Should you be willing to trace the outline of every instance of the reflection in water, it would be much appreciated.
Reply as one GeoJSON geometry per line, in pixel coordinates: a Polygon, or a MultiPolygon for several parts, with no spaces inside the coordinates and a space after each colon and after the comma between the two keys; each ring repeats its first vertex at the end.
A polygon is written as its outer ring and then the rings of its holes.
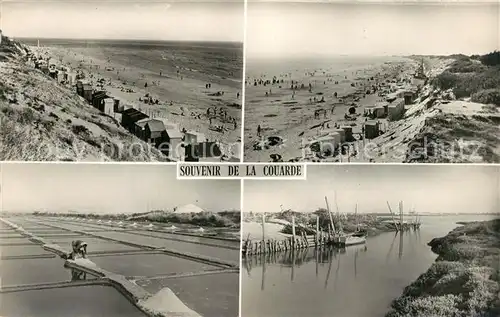
{"type": "Polygon", "coordinates": [[[341,263],[342,256],[353,252],[354,258],[353,266],[354,268],[354,278],[357,278],[357,263],[359,254],[368,251],[367,245],[349,247],[349,253],[345,247],[341,249],[335,248],[328,248],[320,250],[308,249],[298,250],[294,250],[277,253],[256,255],[245,259],[244,264],[246,270],[249,277],[251,277],[251,271],[261,265],[262,269],[261,290],[265,290],[266,269],[268,265],[279,265],[282,267],[290,268],[290,280],[293,284],[295,277],[295,269],[301,267],[305,264],[314,261],[316,264],[315,274],[317,279],[319,276],[319,267],[328,264],[328,269],[324,285],[325,290],[328,286],[328,282],[330,278],[333,263],[334,261],[336,265],[334,283],[334,289],[336,285],[335,281],[338,279],[341,263]]]}
{"type": "Polygon", "coordinates": [[[368,238],[366,245],[348,247],[344,249],[300,250],[246,257],[243,261],[241,281],[241,315],[248,317],[301,317],[305,316],[326,317],[375,317],[384,316],[392,301],[402,293],[405,287],[427,270],[437,257],[426,244],[434,238],[445,235],[456,226],[456,221],[465,221],[482,220],[478,217],[434,217],[423,217],[423,224],[420,230],[397,233],[391,232],[368,238]]]}
{"type": "Polygon", "coordinates": [[[64,267],[70,270],[71,280],[72,281],[76,281],[87,280],[87,276],[89,280],[90,278],[91,280],[91,275],[89,275],[88,277],[86,272],[74,268],[68,267],[65,263],[64,267]]]}
{"type": "Polygon", "coordinates": [[[71,281],[86,280],[87,278],[87,273],[79,270],[73,269],[71,269],[71,281]]]}

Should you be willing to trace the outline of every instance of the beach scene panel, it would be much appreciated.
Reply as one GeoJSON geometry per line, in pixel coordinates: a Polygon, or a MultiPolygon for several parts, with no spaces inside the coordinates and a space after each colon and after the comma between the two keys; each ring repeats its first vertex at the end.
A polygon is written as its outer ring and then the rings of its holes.
{"type": "Polygon", "coordinates": [[[247,22],[245,92],[244,160],[264,162],[299,161],[319,162],[470,163],[500,163],[499,101],[496,97],[500,86],[498,58],[498,3],[441,4],[365,3],[260,2],[250,1],[248,5],[247,22]],[[465,21],[474,21],[476,28],[469,28],[465,21]],[[462,41],[465,35],[470,41],[462,41]]]}
{"type": "Polygon", "coordinates": [[[245,181],[242,232],[241,315],[250,317],[313,316],[363,317],[478,316],[496,316],[500,311],[498,296],[500,284],[497,275],[499,267],[499,250],[500,206],[498,183],[499,167],[494,165],[356,165],[317,165],[309,165],[307,181],[245,181]],[[470,186],[462,186],[465,178],[470,186]]]}
{"type": "Polygon", "coordinates": [[[0,153],[2,160],[135,161],[239,161],[241,149],[241,128],[243,61],[243,2],[216,3],[103,1],[99,3],[54,1],[37,3],[11,2],[3,4],[2,21],[3,42],[1,46],[3,87],[2,114],[2,134],[7,141],[2,145],[0,153]],[[49,12],[58,19],[49,19],[41,12],[49,12]]]}

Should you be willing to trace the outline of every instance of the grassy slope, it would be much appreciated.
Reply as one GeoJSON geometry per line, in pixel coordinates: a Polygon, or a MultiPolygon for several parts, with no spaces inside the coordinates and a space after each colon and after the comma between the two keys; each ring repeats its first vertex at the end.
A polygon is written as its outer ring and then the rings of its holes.
{"type": "Polygon", "coordinates": [[[2,138],[0,145],[0,160],[45,161],[63,160],[75,161],[166,161],[165,157],[156,150],[127,132],[114,118],[104,115],[87,103],[72,90],[58,84],[40,71],[26,65],[24,58],[25,48],[4,37],[0,51],[0,76],[2,80],[0,84],[0,134],[2,138]]]}
{"type": "MultiPolygon", "coordinates": [[[[432,88],[448,91],[445,95],[452,95],[457,99],[469,98],[474,102],[485,104],[485,110],[489,107],[488,111],[493,114],[498,113],[500,105],[500,52],[494,52],[485,55],[468,57],[463,55],[453,57],[455,61],[442,73],[431,79],[432,88]]],[[[500,133],[498,116],[470,116],[442,113],[427,119],[424,128],[413,141],[418,144],[424,144],[424,138],[429,142],[439,140],[447,141],[451,144],[457,140],[472,141],[480,141],[481,145],[478,155],[482,157],[485,163],[500,163],[500,154],[498,148],[500,141],[500,133]]],[[[463,157],[450,156],[448,152],[413,160],[413,162],[431,163],[436,162],[444,163],[448,162],[467,163],[463,157]]],[[[475,150],[464,148],[465,154],[475,150]]]]}
{"type": "Polygon", "coordinates": [[[385,316],[390,317],[472,317],[476,316],[487,317],[500,316],[500,279],[499,275],[500,259],[500,219],[486,222],[469,223],[452,231],[445,237],[433,239],[429,244],[434,252],[439,255],[436,261],[427,272],[423,274],[414,282],[406,288],[401,296],[392,303],[392,310],[385,316]]]}
{"type": "Polygon", "coordinates": [[[389,152],[388,158],[379,157],[374,159],[378,162],[433,163],[500,163],[500,127],[499,123],[500,87],[500,65],[493,65],[491,61],[486,59],[486,55],[474,58],[460,55],[443,57],[424,57],[429,80],[413,105],[407,107],[405,118],[401,120],[391,123],[390,131],[374,140],[383,149],[389,152]],[[468,98],[473,102],[484,104],[483,108],[476,114],[463,114],[462,104],[442,112],[442,104],[456,100],[461,100],[468,98]],[[480,60],[485,60],[485,65],[480,60]],[[396,155],[396,160],[391,156],[396,155]],[[437,150],[433,149],[436,144],[437,150]]]}

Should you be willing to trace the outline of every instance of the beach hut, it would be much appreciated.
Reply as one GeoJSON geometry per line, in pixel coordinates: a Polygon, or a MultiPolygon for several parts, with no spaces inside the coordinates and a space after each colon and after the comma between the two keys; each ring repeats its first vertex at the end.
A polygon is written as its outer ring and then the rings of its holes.
{"type": "Polygon", "coordinates": [[[77,93],[78,95],[83,97],[83,86],[84,82],[82,80],[78,80],[76,83],[76,87],[77,93]]]}
{"type": "Polygon", "coordinates": [[[365,133],[365,138],[368,139],[373,139],[379,136],[380,132],[379,127],[380,129],[379,124],[377,121],[369,120],[370,121],[366,121],[364,125],[365,133]]]}
{"type": "Polygon", "coordinates": [[[409,105],[412,104],[415,98],[415,93],[413,91],[409,90],[406,90],[403,97],[404,99],[405,105],[409,105]]]}
{"type": "Polygon", "coordinates": [[[58,74],[56,70],[54,69],[50,69],[49,67],[49,75],[52,79],[56,79],[57,81],[57,74],[58,74]]]}
{"type": "Polygon", "coordinates": [[[374,106],[373,111],[375,118],[383,118],[387,116],[387,112],[386,111],[388,104],[389,103],[379,103],[374,106]]]}
{"type": "Polygon", "coordinates": [[[149,117],[145,114],[134,108],[130,108],[128,109],[123,111],[122,114],[122,122],[121,120],[122,126],[123,126],[130,132],[135,134],[135,130],[136,126],[135,123],[143,119],[148,118],[149,117]]]}
{"type": "Polygon", "coordinates": [[[145,127],[147,123],[150,119],[151,118],[147,117],[136,121],[134,125],[133,133],[139,138],[142,140],[145,140],[145,127]]]}
{"type": "Polygon", "coordinates": [[[339,127],[343,130],[344,130],[345,136],[345,140],[348,142],[354,141],[353,134],[352,130],[353,131],[351,126],[343,126],[339,127]]]}
{"type": "Polygon", "coordinates": [[[207,141],[207,139],[204,134],[196,131],[190,130],[186,132],[185,133],[185,138],[184,142],[187,144],[194,144],[203,143],[207,141]]]}
{"type": "Polygon", "coordinates": [[[92,104],[92,99],[93,89],[91,85],[89,84],[84,84],[83,87],[83,96],[85,100],[87,100],[88,103],[92,104]]]}
{"type": "Polygon", "coordinates": [[[108,98],[110,97],[103,99],[103,105],[104,109],[103,112],[108,115],[112,116],[114,113],[115,100],[112,98],[108,98]]]}
{"type": "Polygon", "coordinates": [[[65,80],[65,72],[61,71],[60,70],[57,74],[57,80],[59,83],[63,83],[65,80]]]}
{"type": "Polygon", "coordinates": [[[154,144],[157,147],[161,144],[166,141],[166,132],[165,127],[162,121],[160,120],[154,119],[150,119],[150,120],[146,122],[144,129],[144,139],[146,142],[154,144]]]}
{"type": "Polygon", "coordinates": [[[76,73],[72,72],[68,72],[67,75],[67,80],[68,84],[72,86],[75,85],[76,81],[76,73]]]}
{"type": "Polygon", "coordinates": [[[182,139],[183,135],[182,134],[177,127],[174,128],[166,126],[166,136],[165,140],[168,144],[168,148],[164,151],[161,149],[163,153],[167,155],[171,158],[175,160],[181,159],[183,156],[182,139]]]}
{"type": "Polygon", "coordinates": [[[218,143],[210,141],[210,142],[206,141],[201,143],[193,144],[189,144],[185,145],[185,161],[194,162],[202,162],[211,161],[215,158],[219,158],[222,154],[222,152],[218,143]]]}
{"type": "Polygon", "coordinates": [[[106,93],[105,91],[95,91],[92,96],[92,100],[91,104],[96,108],[101,111],[104,112],[104,100],[107,98],[109,98],[106,93]]]}
{"type": "Polygon", "coordinates": [[[124,111],[125,109],[124,110],[124,105],[120,104],[120,100],[116,98],[114,98],[114,113],[120,113],[124,111]]]}
{"type": "Polygon", "coordinates": [[[333,133],[337,133],[339,136],[339,142],[342,143],[346,142],[346,134],[344,129],[338,128],[340,129],[336,129],[332,130],[333,133]]]}
{"type": "Polygon", "coordinates": [[[404,109],[405,101],[403,98],[399,98],[395,100],[388,106],[388,119],[391,121],[396,121],[402,119],[402,118],[404,114],[404,109]]]}
{"type": "Polygon", "coordinates": [[[320,137],[313,140],[309,143],[309,147],[311,151],[323,156],[331,156],[335,154],[338,147],[340,143],[340,137],[337,133],[336,137],[333,133],[325,136],[320,137]]]}

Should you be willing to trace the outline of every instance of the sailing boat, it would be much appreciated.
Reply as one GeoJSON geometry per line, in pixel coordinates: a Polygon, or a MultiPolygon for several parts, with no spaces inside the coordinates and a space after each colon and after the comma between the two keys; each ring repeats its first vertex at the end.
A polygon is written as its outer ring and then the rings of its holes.
{"type": "MultiPolygon", "coordinates": [[[[362,244],[366,243],[366,239],[364,236],[358,237],[360,236],[354,236],[351,234],[346,234],[343,230],[341,220],[339,216],[338,218],[339,224],[339,228],[337,232],[335,233],[333,243],[342,246],[349,246],[362,244]]],[[[337,202],[336,195],[335,196],[335,202],[337,213],[338,217],[339,215],[339,210],[337,202]]],[[[325,198],[325,199],[327,203],[327,208],[329,212],[331,212],[330,211],[326,197],[325,198]]]]}
{"type": "Polygon", "coordinates": [[[358,216],[357,215],[357,210],[358,205],[356,204],[355,210],[356,224],[356,230],[355,232],[351,234],[351,236],[356,237],[365,237],[367,236],[367,232],[366,229],[360,229],[359,220],[358,216]]]}

